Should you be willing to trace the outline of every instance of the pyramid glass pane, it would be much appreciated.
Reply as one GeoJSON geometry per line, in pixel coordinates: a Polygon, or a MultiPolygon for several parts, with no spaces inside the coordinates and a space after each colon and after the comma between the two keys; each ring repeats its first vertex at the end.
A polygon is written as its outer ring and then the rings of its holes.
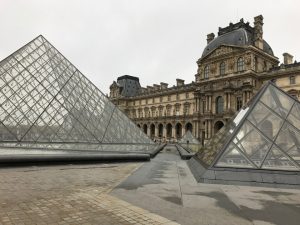
{"type": "Polygon", "coordinates": [[[96,87],[43,37],[40,36],[0,62],[0,146],[2,154],[12,148],[22,148],[31,153],[36,149],[43,149],[44,151],[57,150],[113,151],[137,152],[146,151],[154,147],[154,143],[125,115],[111,103],[103,93],[96,87]]]}
{"type": "Polygon", "coordinates": [[[202,162],[205,166],[211,166],[216,157],[221,150],[222,146],[231,138],[232,134],[236,129],[243,118],[247,112],[249,108],[248,107],[244,109],[243,109],[230,121],[215,135],[207,142],[203,148],[201,148],[197,154],[197,156],[202,162]]]}
{"type": "Polygon", "coordinates": [[[298,171],[299,169],[280,149],[275,146],[273,146],[266,158],[263,165],[262,166],[263,169],[279,170],[287,170],[298,171]]]}
{"type": "Polygon", "coordinates": [[[255,165],[251,164],[251,160],[250,162],[246,156],[245,158],[245,156],[237,145],[232,142],[231,142],[227,149],[225,151],[222,157],[223,158],[220,158],[216,164],[216,166],[221,167],[228,167],[247,168],[256,168],[255,165]]]}
{"type": "MultiPolygon", "coordinates": [[[[270,141],[256,128],[247,121],[246,121],[240,129],[233,141],[238,149],[253,163],[259,167],[260,166],[268,151],[271,146],[271,141],[270,141]]],[[[229,164],[228,164],[229,167],[233,165],[229,164]]]]}
{"type": "Polygon", "coordinates": [[[290,124],[294,124],[293,125],[297,130],[297,127],[299,131],[300,127],[300,104],[299,102],[295,102],[295,104],[294,104],[290,113],[287,118],[290,124]]]}
{"type": "Polygon", "coordinates": [[[299,166],[300,168],[300,131],[289,123],[287,122],[286,122],[279,133],[279,134],[275,142],[278,147],[295,161],[299,166]]]}
{"type": "Polygon", "coordinates": [[[236,116],[208,142],[206,146],[197,153],[197,155],[201,162],[211,167],[247,168],[258,169],[285,170],[300,171],[300,103],[278,88],[273,83],[268,82],[261,90],[248,104],[246,107],[247,112],[239,116],[242,111],[236,116]],[[240,121],[235,125],[234,121],[236,120],[240,121]]]}

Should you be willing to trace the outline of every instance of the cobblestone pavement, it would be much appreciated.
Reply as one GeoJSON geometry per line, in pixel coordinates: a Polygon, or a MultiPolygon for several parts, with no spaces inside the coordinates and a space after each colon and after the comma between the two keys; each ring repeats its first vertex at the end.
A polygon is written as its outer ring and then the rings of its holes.
{"type": "Polygon", "coordinates": [[[117,164],[75,165],[36,167],[0,168],[0,225],[27,225],[78,224],[124,225],[131,224],[157,224],[172,225],[176,223],[137,207],[110,195],[109,192],[136,169],[142,164],[137,163],[121,163],[117,164]]]}

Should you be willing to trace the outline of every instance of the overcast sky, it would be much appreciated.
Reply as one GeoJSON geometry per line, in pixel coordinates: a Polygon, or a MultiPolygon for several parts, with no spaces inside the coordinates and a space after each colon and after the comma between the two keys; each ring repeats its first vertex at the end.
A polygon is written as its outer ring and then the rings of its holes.
{"type": "Polygon", "coordinates": [[[299,27],[300,15],[300,1],[294,0],[275,1],[271,0],[211,0],[207,1],[195,0],[74,0],[0,0],[0,56],[1,60],[37,36],[41,34],[49,41],[83,73],[105,93],[109,93],[109,85],[120,76],[126,74],[139,77],[142,86],[150,85],[161,82],[167,82],[171,86],[175,84],[175,79],[180,78],[189,82],[193,81],[197,68],[196,63],[206,45],[206,35],[212,32],[217,33],[219,27],[225,27],[231,22],[237,22],[241,18],[253,25],[253,17],[262,14],[264,18],[264,39],[269,43],[277,57],[282,61],[282,53],[287,52],[295,56],[296,61],[300,61],[300,31],[299,27]]]}

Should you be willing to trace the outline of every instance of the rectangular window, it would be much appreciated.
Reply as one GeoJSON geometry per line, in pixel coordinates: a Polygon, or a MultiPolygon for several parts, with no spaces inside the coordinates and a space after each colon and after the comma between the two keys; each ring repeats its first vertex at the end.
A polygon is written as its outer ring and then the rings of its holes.
{"type": "Polygon", "coordinates": [[[242,97],[240,96],[239,95],[236,99],[236,110],[239,111],[242,107],[242,97]]]}
{"type": "Polygon", "coordinates": [[[290,76],[290,84],[295,84],[296,83],[295,80],[295,76],[290,76]]]}

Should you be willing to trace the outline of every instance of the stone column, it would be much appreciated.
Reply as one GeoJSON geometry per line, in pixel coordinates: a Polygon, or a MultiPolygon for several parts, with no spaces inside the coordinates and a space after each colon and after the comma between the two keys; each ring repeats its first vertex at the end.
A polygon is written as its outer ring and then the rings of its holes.
{"type": "Polygon", "coordinates": [[[151,125],[147,124],[147,134],[150,138],[151,136],[151,131],[150,126],[151,125]]]}
{"type": "Polygon", "coordinates": [[[210,119],[208,122],[208,137],[210,140],[212,132],[211,127],[212,127],[211,124],[212,121],[210,119]]]}
{"type": "Polygon", "coordinates": [[[176,138],[176,131],[175,126],[172,125],[172,132],[170,133],[172,133],[171,137],[176,138]]]}
{"type": "Polygon", "coordinates": [[[231,99],[231,93],[228,93],[228,110],[232,109],[231,108],[231,103],[230,105],[231,99]]]}
{"type": "Polygon", "coordinates": [[[224,100],[224,110],[226,113],[227,109],[227,95],[229,94],[225,93],[224,100]]]}
{"type": "Polygon", "coordinates": [[[206,120],[205,123],[205,139],[208,139],[208,120],[206,120]]]}
{"type": "Polygon", "coordinates": [[[167,132],[166,125],[167,124],[163,125],[163,138],[166,138],[167,136],[167,132]]]}

